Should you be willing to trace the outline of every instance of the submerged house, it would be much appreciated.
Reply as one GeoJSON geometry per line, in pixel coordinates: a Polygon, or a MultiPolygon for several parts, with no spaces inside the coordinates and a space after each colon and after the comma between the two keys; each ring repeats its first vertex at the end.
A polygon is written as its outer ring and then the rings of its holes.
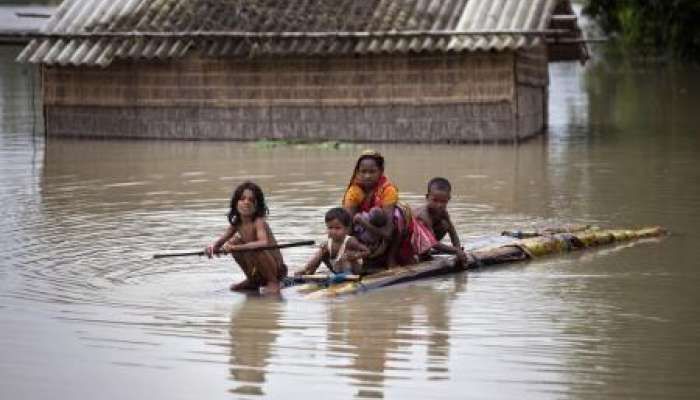
{"type": "Polygon", "coordinates": [[[18,61],[40,64],[46,134],[52,136],[252,140],[263,138],[403,142],[515,142],[541,133],[547,124],[548,63],[556,61],[586,61],[588,53],[569,0],[65,0],[37,37],[19,54],[18,61]]]}

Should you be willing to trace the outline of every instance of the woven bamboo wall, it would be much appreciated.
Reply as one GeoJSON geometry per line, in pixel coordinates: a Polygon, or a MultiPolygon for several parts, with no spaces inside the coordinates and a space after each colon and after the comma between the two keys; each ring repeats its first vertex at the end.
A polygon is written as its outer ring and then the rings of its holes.
{"type": "Polygon", "coordinates": [[[517,101],[516,105],[517,135],[518,139],[524,139],[539,134],[546,128],[547,120],[547,101],[549,80],[547,50],[542,46],[537,48],[518,52],[516,56],[516,62],[515,72],[517,85],[515,90],[517,101]]]}
{"type": "Polygon", "coordinates": [[[121,62],[105,69],[93,68],[50,67],[45,70],[45,104],[52,105],[153,106],[254,106],[315,104],[338,105],[416,103],[445,103],[507,100],[512,98],[512,71],[508,61],[512,59],[512,54],[506,53],[480,54],[465,56],[457,55],[344,58],[262,59],[256,61],[192,58],[176,63],[155,63],[121,62]]]}
{"type": "Polygon", "coordinates": [[[543,88],[532,87],[523,85],[518,87],[518,113],[517,117],[518,135],[518,139],[525,139],[541,133],[545,127],[546,123],[545,118],[546,114],[543,109],[544,99],[546,92],[543,88]]]}
{"type": "Polygon", "coordinates": [[[549,82],[547,49],[543,46],[528,50],[522,50],[517,53],[516,74],[518,84],[539,87],[548,86],[549,82]]]}
{"type": "Polygon", "coordinates": [[[442,142],[485,142],[517,140],[518,131],[514,109],[516,93],[514,65],[527,71],[527,61],[515,62],[514,52],[439,55],[401,55],[364,58],[310,58],[242,61],[193,57],[178,63],[151,63],[121,62],[105,69],[91,68],[53,67],[45,69],[43,84],[45,100],[47,133],[51,135],[199,139],[234,139],[253,140],[263,138],[365,141],[442,142]]]}
{"type": "Polygon", "coordinates": [[[46,121],[52,135],[61,136],[177,139],[254,140],[264,138],[277,139],[329,140],[372,142],[512,142],[515,128],[510,102],[493,103],[467,103],[451,105],[426,105],[334,106],[330,107],[306,106],[259,107],[127,107],[53,106],[47,108],[46,121]]]}

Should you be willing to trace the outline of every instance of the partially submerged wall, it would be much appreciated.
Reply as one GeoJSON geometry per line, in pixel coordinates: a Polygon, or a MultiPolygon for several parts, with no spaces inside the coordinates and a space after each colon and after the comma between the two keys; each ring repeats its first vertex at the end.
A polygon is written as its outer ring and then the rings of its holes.
{"type": "MultiPolygon", "coordinates": [[[[539,102],[524,90],[517,98],[514,66],[519,66],[513,52],[496,53],[384,56],[365,58],[314,58],[233,60],[192,57],[183,61],[170,63],[118,62],[107,68],[46,67],[44,71],[43,81],[47,134],[68,136],[250,140],[269,138],[323,140],[410,142],[475,142],[512,141],[530,134],[543,112],[534,109],[539,102]]],[[[522,62],[525,70],[533,65],[522,62]]],[[[518,86],[529,84],[524,79],[518,86]]]]}
{"type": "Polygon", "coordinates": [[[515,109],[518,138],[525,139],[534,136],[543,132],[547,125],[548,89],[549,82],[547,53],[544,46],[526,51],[521,51],[516,54],[515,64],[516,98],[515,109]]]}

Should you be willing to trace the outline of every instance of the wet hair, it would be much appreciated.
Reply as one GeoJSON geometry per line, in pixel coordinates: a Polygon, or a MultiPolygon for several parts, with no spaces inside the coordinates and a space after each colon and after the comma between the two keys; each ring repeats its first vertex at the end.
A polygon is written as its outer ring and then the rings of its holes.
{"type": "Polygon", "coordinates": [[[333,220],[337,220],[344,226],[349,228],[352,224],[352,217],[346,209],[339,207],[335,207],[327,211],[325,215],[325,222],[327,223],[333,220]]]}
{"type": "Polygon", "coordinates": [[[255,211],[253,217],[255,219],[261,217],[265,217],[269,211],[266,205],[263,192],[258,185],[250,181],[246,181],[237,186],[233,193],[230,205],[230,210],[227,216],[231,225],[237,226],[240,222],[240,216],[237,209],[237,203],[242,197],[245,190],[249,190],[252,192],[255,199],[255,211]]]}
{"type": "Polygon", "coordinates": [[[371,209],[369,213],[369,222],[374,226],[379,228],[383,227],[387,224],[388,220],[383,210],[375,207],[376,208],[371,209]]]}
{"type": "Polygon", "coordinates": [[[430,193],[433,189],[442,191],[451,192],[451,185],[449,181],[445,178],[441,177],[436,177],[431,179],[428,183],[427,188],[427,193],[430,193]]]}

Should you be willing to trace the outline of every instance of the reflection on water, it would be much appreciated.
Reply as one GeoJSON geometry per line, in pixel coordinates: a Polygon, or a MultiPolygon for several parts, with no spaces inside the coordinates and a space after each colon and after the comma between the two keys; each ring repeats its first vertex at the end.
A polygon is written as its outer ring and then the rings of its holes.
{"type": "Polygon", "coordinates": [[[262,298],[258,295],[251,298],[241,303],[239,308],[233,312],[230,325],[231,351],[230,367],[231,378],[239,385],[231,391],[235,393],[254,395],[264,395],[263,387],[266,381],[265,376],[271,351],[280,330],[280,315],[283,306],[277,298],[262,298]]]}
{"type": "MultiPolygon", "coordinates": [[[[465,273],[441,280],[439,284],[417,285],[401,289],[399,294],[393,289],[299,309],[295,304],[295,295],[288,293],[285,299],[250,296],[236,304],[231,316],[230,327],[230,373],[234,386],[229,392],[245,395],[275,395],[275,377],[281,370],[293,375],[299,370],[315,369],[308,378],[310,385],[322,387],[330,397],[384,398],[385,386],[392,386],[412,375],[419,375],[428,382],[436,383],[449,380],[451,303],[466,289],[467,278],[465,273]],[[419,363],[406,364],[416,358],[419,363]],[[318,370],[319,363],[324,369],[318,370]]],[[[294,391],[304,392],[304,388],[296,387],[294,391]]]]}
{"type": "Polygon", "coordinates": [[[352,384],[357,387],[356,397],[383,398],[384,383],[389,377],[396,379],[396,374],[407,367],[397,368],[392,364],[409,360],[417,347],[427,346],[427,353],[420,366],[412,365],[413,373],[426,374],[425,378],[434,381],[449,379],[449,302],[466,287],[466,274],[450,278],[452,287],[448,287],[444,282],[439,286],[414,286],[398,296],[390,291],[369,296],[365,299],[355,299],[332,303],[328,310],[328,334],[329,350],[343,360],[350,358],[350,363],[334,366],[342,371],[340,375],[351,379],[352,384]],[[365,304],[356,305],[358,301],[365,304]]]}
{"type": "MultiPolygon", "coordinates": [[[[307,301],[288,289],[280,300],[229,294],[226,287],[243,276],[230,258],[151,259],[154,252],[201,248],[225,229],[227,207],[233,186],[247,178],[260,183],[269,200],[271,226],[280,241],[323,238],[323,211],[338,204],[362,144],[333,149],[310,146],[267,147],[245,143],[74,140],[42,137],[40,115],[32,113],[33,72],[11,62],[18,49],[0,46],[0,251],[3,255],[0,267],[0,398],[154,398],[296,398],[319,392],[330,398],[674,398],[698,398],[700,391],[695,375],[700,366],[697,272],[700,179],[697,95],[700,91],[697,69],[667,66],[617,67],[605,64],[553,66],[549,135],[518,146],[376,146],[387,157],[387,174],[398,184],[403,201],[421,204],[429,177],[448,177],[455,187],[449,210],[464,240],[506,229],[567,222],[582,222],[608,226],[665,225],[674,233],[669,239],[552,258],[416,283],[329,301],[307,301]]],[[[282,252],[291,268],[302,266],[314,249],[292,248],[282,252]]]]}

